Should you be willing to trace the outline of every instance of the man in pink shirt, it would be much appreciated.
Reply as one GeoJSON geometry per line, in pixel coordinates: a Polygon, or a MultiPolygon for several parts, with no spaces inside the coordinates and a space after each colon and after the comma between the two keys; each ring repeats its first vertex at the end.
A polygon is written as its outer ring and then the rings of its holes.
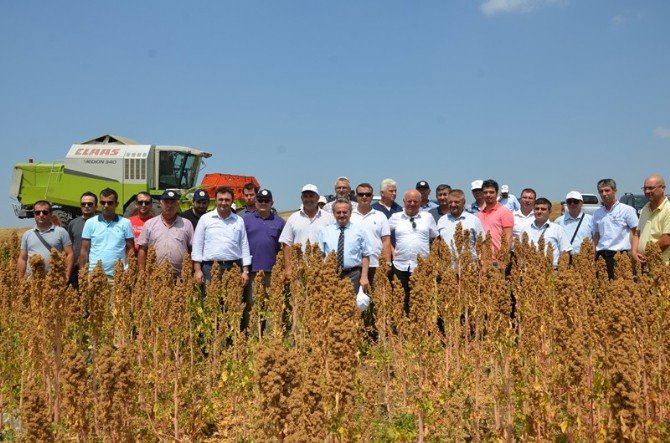
{"type": "Polygon", "coordinates": [[[483,226],[485,232],[490,236],[493,250],[494,262],[497,253],[501,247],[503,235],[507,243],[507,251],[509,251],[511,246],[514,222],[514,218],[512,212],[497,201],[497,197],[499,188],[498,184],[495,180],[490,179],[483,181],[482,188],[486,207],[476,214],[483,226]]]}

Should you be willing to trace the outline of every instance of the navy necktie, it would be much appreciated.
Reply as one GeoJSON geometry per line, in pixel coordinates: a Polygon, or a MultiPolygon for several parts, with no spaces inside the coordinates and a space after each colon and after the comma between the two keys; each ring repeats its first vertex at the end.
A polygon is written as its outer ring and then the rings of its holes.
{"type": "Polygon", "coordinates": [[[343,226],[339,226],[340,232],[338,240],[337,253],[337,263],[340,270],[344,269],[344,233],[345,227],[343,226]]]}

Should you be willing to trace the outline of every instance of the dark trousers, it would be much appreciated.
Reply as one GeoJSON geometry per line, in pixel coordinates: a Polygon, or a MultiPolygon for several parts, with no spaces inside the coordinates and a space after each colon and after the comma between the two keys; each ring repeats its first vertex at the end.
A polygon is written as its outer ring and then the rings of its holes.
{"type": "Polygon", "coordinates": [[[346,277],[350,279],[353,285],[354,289],[354,294],[357,294],[360,288],[361,266],[357,267],[354,267],[342,270],[339,277],[346,277]]]}
{"type": "Polygon", "coordinates": [[[368,278],[370,286],[370,288],[373,288],[374,286],[374,278],[376,273],[377,267],[369,267],[368,270],[368,278]]]}
{"type": "Polygon", "coordinates": [[[611,281],[615,276],[614,270],[615,264],[615,257],[618,252],[627,252],[628,250],[617,251],[615,250],[601,250],[596,252],[596,260],[602,257],[605,261],[607,270],[608,277],[611,281]]]}
{"type": "Polygon", "coordinates": [[[410,292],[410,287],[409,283],[410,281],[411,273],[408,268],[406,271],[396,268],[394,264],[392,268],[393,273],[399,280],[403,288],[405,296],[404,301],[404,309],[406,314],[409,314],[410,292]]]}
{"type": "MultiPolygon", "coordinates": [[[[250,313],[255,301],[255,294],[254,281],[258,271],[254,272],[251,272],[249,276],[249,282],[245,287],[243,293],[244,308],[240,326],[241,331],[245,331],[248,327],[250,319],[250,313]]],[[[270,286],[271,278],[271,271],[266,271],[264,274],[263,284],[266,289],[270,286]]]]}
{"type": "Polygon", "coordinates": [[[237,260],[221,261],[205,261],[201,262],[201,269],[204,275],[204,281],[211,281],[211,270],[215,262],[219,264],[219,269],[221,274],[229,270],[236,264],[241,268],[242,266],[242,259],[237,260]]]}

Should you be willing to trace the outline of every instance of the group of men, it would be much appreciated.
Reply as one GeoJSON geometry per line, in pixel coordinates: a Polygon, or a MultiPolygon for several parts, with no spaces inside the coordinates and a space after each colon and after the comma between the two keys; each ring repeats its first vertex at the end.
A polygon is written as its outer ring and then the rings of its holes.
{"type": "Polygon", "coordinates": [[[285,221],[274,212],[272,191],[248,184],[244,188],[245,207],[236,212],[233,208],[234,192],[229,186],[215,189],[215,209],[208,212],[210,197],[203,189],[194,192],[192,209],[177,214],[180,195],[174,191],[165,191],[160,198],[160,215],[154,215],[151,194],[141,192],[136,197],[137,214],[128,219],[117,215],[118,195],[112,188],[105,189],[99,193],[100,213],[96,212],[99,197],[89,191],[81,195],[81,215],[70,223],[67,231],[51,223],[51,205],[44,200],[34,204],[36,227],[23,235],[17,267],[20,278],[29,273],[28,255],[42,255],[48,270],[50,248],[66,252],[67,278],[76,288],[78,269],[92,270],[99,261],[108,277],[112,281],[114,265],[119,259],[125,264],[127,253],[136,250],[140,271],[146,268],[148,247],[155,247],[158,263],[168,260],[176,276],[181,270],[185,253],[190,253],[197,282],[203,284],[210,279],[214,264],[223,273],[237,264],[242,270],[246,308],[243,326],[248,320],[248,311],[253,301],[252,281],[257,272],[264,271],[267,286],[279,251],[283,249],[285,279],[292,278],[293,246],[299,244],[304,250],[308,243],[317,244],[325,256],[331,252],[335,255],[340,276],[350,278],[355,291],[368,289],[379,274],[380,257],[390,266],[382,274],[397,276],[405,292],[405,309],[409,310],[410,278],[416,267],[418,257],[427,257],[432,240],[440,236],[458,257],[454,237],[459,224],[469,235],[470,252],[476,258],[475,241],[479,235],[490,237],[493,267],[498,255],[513,252],[513,238],[526,234],[532,244],[538,245],[540,237],[553,246],[555,267],[562,252],[578,253],[583,240],[588,237],[594,241],[597,257],[605,259],[609,277],[614,278],[614,257],[618,252],[629,251],[636,262],[645,263],[645,246],[655,241],[661,249],[666,263],[670,262],[670,206],[665,195],[665,180],[654,174],[645,180],[643,189],[649,201],[638,218],[634,209],[616,201],[616,183],[611,179],[599,180],[597,187],[603,204],[592,217],[582,211],[582,198],[580,192],[570,191],[566,198],[568,211],[553,222],[549,220],[552,204],[530,188],[523,189],[518,200],[494,180],[474,180],[470,186],[474,201],[468,207],[463,190],[440,184],[436,190],[437,204],[430,200],[431,188],[423,179],[403,195],[403,207],[396,203],[397,185],[393,179],[382,179],[379,202],[373,204],[374,188],[368,183],[360,183],[353,192],[347,177],[338,177],[334,187],[336,199],[324,205],[319,203],[321,197],[316,185],[308,184],[301,188],[301,208],[285,221]],[[504,243],[509,250],[500,251],[504,243]]]}

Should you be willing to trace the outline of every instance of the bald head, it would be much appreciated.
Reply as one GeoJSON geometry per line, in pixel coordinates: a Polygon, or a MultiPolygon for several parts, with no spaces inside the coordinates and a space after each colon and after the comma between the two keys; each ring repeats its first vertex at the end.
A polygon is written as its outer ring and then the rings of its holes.
{"type": "Polygon", "coordinates": [[[643,189],[645,195],[650,202],[653,210],[664,200],[666,186],[663,177],[659,175],[650,175],[645,181],[642,189],[643,189]]]}
{"type": "Polygon", "coordinates": [[[419,191],[413,189],[406,192],[403,199],[404,206],[405,212],[409,217],[417,215],[420,209],[421,201],[421,195],[419,191]]]}

